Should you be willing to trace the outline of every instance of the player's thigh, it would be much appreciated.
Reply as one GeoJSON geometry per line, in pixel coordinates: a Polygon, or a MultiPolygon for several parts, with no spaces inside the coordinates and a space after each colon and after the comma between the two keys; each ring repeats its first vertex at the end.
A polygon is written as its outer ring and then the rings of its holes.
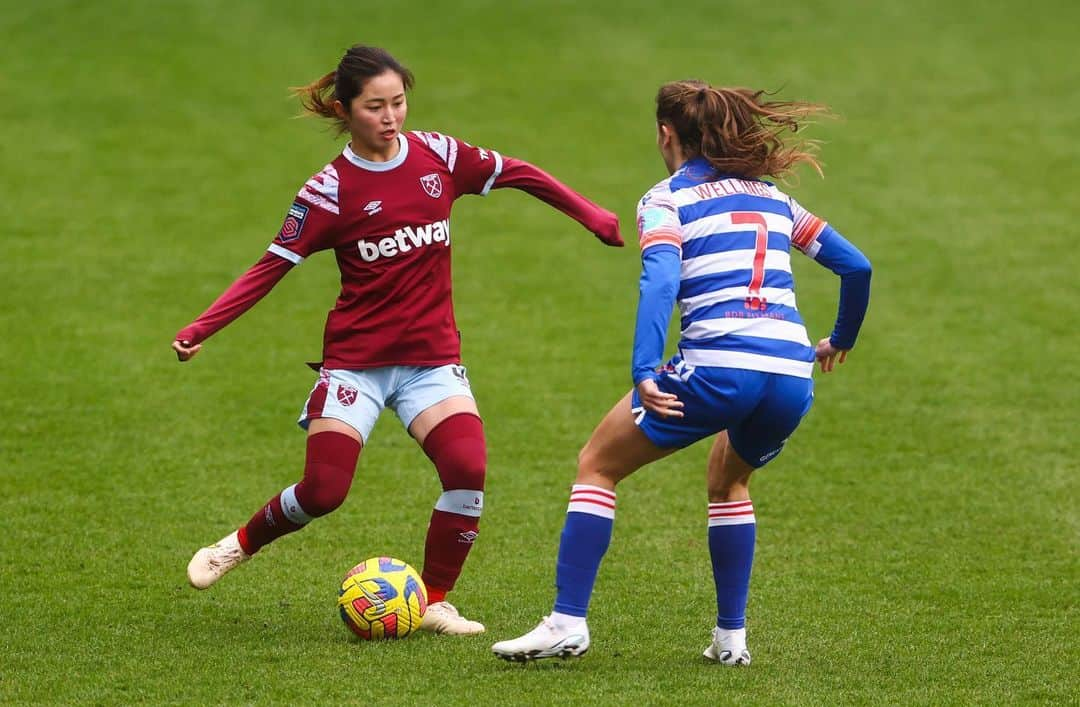
{"type": "Polygon", "coordinates": [[[677,448],[661,448],[655,445],[641,430],[635,422],[631,401],[633,392],[629,392],[605,415],[579,454],[577,482],[591,484],[609,488],[641,467],[671,454],[677,448]]]}
{"type": "Polygon", "coordinates": [[[309,421],[307,433],[309,437],[323,432],[334,432],[345,435],[357,441],[363,446],[363,439],[360,433],[352,426],[339,420],[331,418],[317,418],[309,421]]]}
{"type": "Polygon", "coordinates": [[[368,369],[355,371],[340,369],[321,369],[318,379],[301,412],[297,423],[311,435],[321,431],[337,431],[359,440],[363,445],[367,441],[384,404],[388,376],[385,369],[368,369]]]}
{"type": "Polygon", "coordinates": [[[388,401],[412,436],[422,446],[429,433],[442,422],[451,416],[464,413],[480,416],[464,367],[456,364],[434,367],[415,367],[410,370],[402,369],[402,379],[388,401]]]}
{"type": "Polygon", "coordinates": [[[811,407],[813,399],[813,379],[776,374],[768,374],[771,379],[759,403],[746,418],[728,429],[729,444],[741,459],[753,468],[760,468],[777,456],[811,407]]]}
{"type": "Polygon", "coordinates": [[[416,440],[419,445],[423,446],[425,440],[429,433],[437,427],[441,422],[454,415],[462,413],[467,413],[479,416],[479,411],[474,398],[463,396],[454,396],[439,402],[429,407],[417,415],[408,427],[408,431],[416,440]]]}

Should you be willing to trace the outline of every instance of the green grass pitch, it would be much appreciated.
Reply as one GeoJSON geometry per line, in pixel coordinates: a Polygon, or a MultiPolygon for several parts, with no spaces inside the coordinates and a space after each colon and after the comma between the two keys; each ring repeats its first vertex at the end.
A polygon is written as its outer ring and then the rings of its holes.
{"type": "MultiPolygon", "coordinates": [[[[0,0],[0,163],[3,205],[0,328],[0,703],[721,704],[931,704],[1074,703],[1080,698],[1080,442],[1080,297],[1075,229],[1080,179],[1080,10],[1071,2],[677,2],[285,2],[0,0]],[[818,377],[816,405],[781,457],[754,478],[759,540],[749,608],[750,669],[726,670],[701,659],[715,609],[706,545],[703,443],[645,470],[620,487],[620,514],[593,600],[593,649],[583,660],[519,666],[493,659],[489,644],[529,629],[551,606],[555,551],[578,447],[627,386],[638,263],[633,228],[635,200],[665,174],[653,144],[652,99],[660,82],[689,76],[829,103],[841,119],[814,125],[807,135],[823,140],[826,180],[806,172],[791,193],[862,247],[876,266],[871,309],[857,349],[837,374],[818,377]],[[438,130],[535,162],[620,214],[629,247],[609,250],[561,215],[517,192],[461,200],[454,215],[456,304],[466,360],[487,426],[491,461],[483,532],[452,600],[489,631],[468,639],[422,636],[384,645],[353,642],[334,608],[338,580],[354,562],[384,552],[420,564],[425,523],[438,488],[433,469],[390,414],[377,425],[344,508],[283,541],[205,594],[187,588],[183,570],[193,550],[234,528],[302,471],[303,437],[292,423],[314,379],[301,362],[318,356],[322,323],[338,287],[332,256],[315,256],[242,319],[210,340],[195,362],[177,365],[169,340],[265,250],[300,183],[341,149],[329,131],[296,115],[286,89],[328,72],[350,43],[385,45],[418,75],[406,127],[438,130]]],[[[838,280],[812,262],[796,257],[799,303],[814,338],[826,335],[834,317],[838,280]]]]}

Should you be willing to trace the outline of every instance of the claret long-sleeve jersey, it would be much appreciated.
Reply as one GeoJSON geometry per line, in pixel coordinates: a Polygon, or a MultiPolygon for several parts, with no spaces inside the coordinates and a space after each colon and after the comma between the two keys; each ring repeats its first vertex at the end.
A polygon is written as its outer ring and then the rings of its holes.
{"type": "Polygon", "coordinates": [[[635,334],[632,370],[634,385],[653,375],[662,358],[668,322],[676,302],[681,315],[680,356],[690,366],[737,368],[811,378],[815,354],[796,304],[790,260],[791,245],[841,276],[840,305],[831,343],[841,349],[853,348],[868,305],[871,268],[867,258],[833,229],[769,182],[716,174],[707,161],[699,157],[689,161],[645,194],[638,207],[638,228],[643,261],[640,301],[635,334]]]}
{"type": "Polygon", "coordinates": [[[468,194],[486,195],[492,188],[517,187],[565,212],[610,245],[621,245],[616,217],[534,166],[435,132],[414,131],[399,136],[399,153],[388,162],[373,162],[360,157],[349,148],[304,183],[288,211],[282,227],[263,257],[228,289],[204,314],[177,334],[177,340],[199,343],[232,321],[260,300],[289,270],[320,250],[333,250],[341,273],[341,291],[325,325],[323,353],[324,367],[354,369],[394,365],[432,366],[460,362],[460,342],[451,299],[451,206],[458,197],[468,194]]]}

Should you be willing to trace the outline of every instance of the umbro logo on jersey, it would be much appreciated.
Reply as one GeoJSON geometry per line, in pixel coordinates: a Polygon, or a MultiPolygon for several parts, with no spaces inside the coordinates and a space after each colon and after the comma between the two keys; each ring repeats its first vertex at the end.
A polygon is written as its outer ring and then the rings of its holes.
{"type": "Polygon", "coordinates": [[[443,190],[441,180],[439,174],[434,173],[420,177],[420,183],[426,193],[433,198],[439,198],[443,190]]]}
{"type": "Polygon", "coordinates": [[[393,236],[386,236],[375,242],[364,240],[357,241],[357,246],[362,259],[367,262],[373,262],[381,258],[390,258],[417,248],[437,243],[449,246],[450,240],[450,227],[448,218],[427,225],[414,227],[408,226],[397,230],[393,236]]]}
{"type": "Polygon", "coordinates": [[[367,203],[363,208],[363,209],[369,216],[373,216],[382,210],[382,204],[381,200],[375,200],[367,203]]]}

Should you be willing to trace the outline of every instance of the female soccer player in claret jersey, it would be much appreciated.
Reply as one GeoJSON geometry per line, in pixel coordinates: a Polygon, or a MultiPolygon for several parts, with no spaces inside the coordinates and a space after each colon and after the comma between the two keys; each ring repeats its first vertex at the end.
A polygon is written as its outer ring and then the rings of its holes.
{"type": "Polygon", "coordinates": [[[751,472],[775,458],[812,404],[814,359],[829,373],[854,345],[869,302],[870,262],[835,230],[762,177],[783,176],[803,161],[821,170],[806,144],[787,144],[782,133],[797,130],[805,118],[825,108],[807,103],[771,101],[763,91],[712,87],[697,80],[662,85],[657,96],[658,147],[670,176],[648,191],[638,205],[638,225],[643,264],[632,358],[633,390],[620,400],[601,422],[581,452],[558,553],[554,610],[531,633],[492,646],[498,656],[513,661],[584,654],[590,643],[586,614],[597,572],[612,535],[617,483],[639,468],[706,437],[716,435],[707,463],[708,537],[717,602],[716,624],[705,657],[727,665],[749,665],[745,628],[745,613],[755,538],[755,516],[748,489],[751,472]],[[791,245],[841,277],[839,310],[832,334],[812,347],[796,306],[789,254],[791,245]],[[672,306],[677,303],[682,318],[678,354],[660,368],[672,306]]]}
{"type": "Polygon", "coordinates": [[[477,536],[484,495],[486,448],[481,420],[460,357],[460,341],[451,302],[450,210],[457,197],[508,187],[519,188],[574,218],[607,245],[622,246],[616,216],[579,195],[537,167],[435,132],[402,132],[413,75],[383,49],[357,45],[348,50],[334,71],[297,92],[307,112],[333,120],[351,139],[340,154],[302,185],[267,253],[197,319],[177,334],[172,346],[182,362],[197,354],[205,340],[254,305],[291,269],[319,250],[334,250],[343,286],[325,326],[323,356],[317,380],[298,421],[307,431],[306,463],[302,479],[274,496],[239,529],[193,555],[187,576],[194,587],[205,589],[274,540],[339,507],[347,497],[359,455],[383,407],[391,407],[434,464],[444,490],[434,506],[427,534],[422,575],[429,592],[429,606],[420,628],[440,633],[472,634],[484,631],[483,624],[464,618],[446,599],[477,536]]]}

